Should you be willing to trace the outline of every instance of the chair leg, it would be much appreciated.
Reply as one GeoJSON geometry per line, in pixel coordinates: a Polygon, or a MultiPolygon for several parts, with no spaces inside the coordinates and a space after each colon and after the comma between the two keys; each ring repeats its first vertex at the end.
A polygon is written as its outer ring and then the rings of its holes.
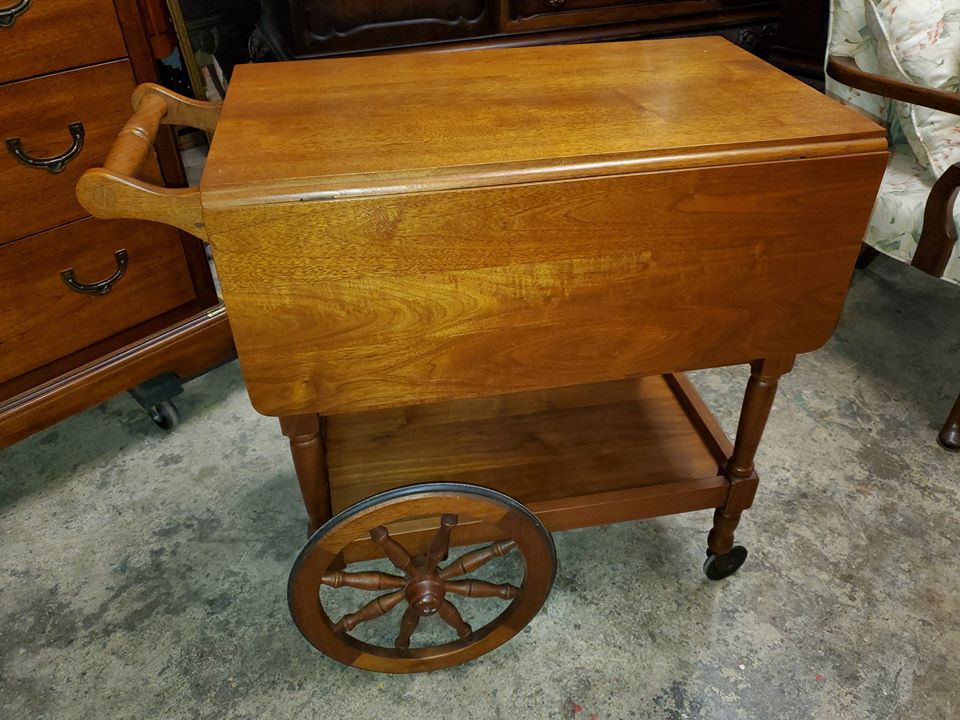
{"type": "Polygon", "coordinates": [[[862,243],[860,251],[855,264],[857,269],[865,269],[880,253],[876,249],[866,243],[862,243]]]}
{"type": "Polygon", "coordinates": [[[941,446],[948,450],[956,452],[960,452],[960,397],[959,395],[945,423],[938,436],[938,441],[941,446]]]}

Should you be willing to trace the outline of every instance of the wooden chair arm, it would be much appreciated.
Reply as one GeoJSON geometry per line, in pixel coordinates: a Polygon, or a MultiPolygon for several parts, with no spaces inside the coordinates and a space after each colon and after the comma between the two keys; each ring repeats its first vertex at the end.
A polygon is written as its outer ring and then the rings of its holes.
{"type": "Polygon", "coordinates": [[[917,249],[911,263],[915,267],[936,277],[941,277],[950,258],[957,239],[957,230],[954,218],[954,206],[960,187],[960,161],[950,166],[936,182],[931,190],[925,206],[923,226],[917,249]]]}
{"type": "Polygon", "coordinates": [[[873,73],[862,71],[852,57],[842,56],[830,56],[827,65],[827,73],[834,79],[853,88],[901,101],[955,114],[960,115],[960,94],[940,90],[892,79],[873,73]]]}

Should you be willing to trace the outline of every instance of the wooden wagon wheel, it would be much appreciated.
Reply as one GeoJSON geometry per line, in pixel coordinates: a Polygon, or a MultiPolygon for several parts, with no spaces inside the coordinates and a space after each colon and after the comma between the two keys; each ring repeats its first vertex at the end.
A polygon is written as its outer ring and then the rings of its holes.
{"type": "Polygon", "coordinates": [[[460,664],[492,650],[513,637],[536,615],[552,587],[557,561],[552,537],[532,512],[510,497],[483,487],[449,483],[432,483],[406,487],[375,495],[341,512],[318,529],[303,548],[291,571],[288,587],[289,606],[296,625],[309,642],[324,653],[344,664],[369,670],[398,673],[426,671],[460,664]],[[339,567],[340,552],[353,540],[371,538],[403,575],[378,572],[350,572],[339,567]],[[412,556],[389,533],[385,526],[400,520],[440,515],[440,524],[426,552],[412,556]],[[444,563],[453,528],[470,520],[496,527],[498,541],[468,553],[444,563]],[[380,593],[356,611],[333,622],[320,601],[321,587],[351,587],[380,593]],[[406,600],[406,608],[399,621],[394,647],[383,647],[364,642],[348,634],[358,625],[388,613],[406,600]],[[513,552],[521,554],[525,564],[522,585],[496,584],[465,577],[490,561],[513,552]],[[499,615],[478,630],[470,628],[448,596],[499,598],[509,603],[499,615]],[[410,648],[410,640],[422,616],[435,614],[454,630],[458,638],[438,646],[410,648]]]}

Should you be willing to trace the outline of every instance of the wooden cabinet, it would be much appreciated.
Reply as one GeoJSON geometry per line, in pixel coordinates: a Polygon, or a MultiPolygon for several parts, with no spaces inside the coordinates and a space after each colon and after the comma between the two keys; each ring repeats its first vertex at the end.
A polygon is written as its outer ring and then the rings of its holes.
{"type": "Polygon", "coordinates": [[[27,8],[15,14],[15,2],[2,1],[13,23],[0,29],[0,83],[118,58],[128,55],[112,0],[60,0],[30,3],[27,8]]]}
{"type": "Polygon", "coordinates": [[[261,0],[264,14],[259,28],[273,51],[284,59],[438,44],[465,43],[479,46],[536,44],[713,32],[724,32],[737,40],[737,33],[775,22],[784,0],[358,0],[261,0]]]}
{"type": "MultiPolygon", "coordinates": [[[[53,0],[42,2],[4,4],[0,11],[0,139],[6,141],[0,151],[0,409],[0,446],[6,445],[75,412],[160,375],[186,379],[233,355],[232,339],[201,242],[165,226],[141,222],[108,223],[90,218],[75,198],[75,182],[86,169],[103,164],[110,147],[131,112],[131,93],[138,82],[153,80],[153,61],[135,0],[53,0]]],[[[152,183],[182,184],[182,170],[168,134],[160,158],[152,153],[141,174],[152,183]]]]}

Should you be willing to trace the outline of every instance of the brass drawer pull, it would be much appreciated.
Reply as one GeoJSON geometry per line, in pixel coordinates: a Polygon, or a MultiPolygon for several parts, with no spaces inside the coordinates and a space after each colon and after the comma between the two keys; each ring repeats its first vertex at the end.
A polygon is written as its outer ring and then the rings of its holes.
{"type": "Polygon", "coordinates": [[[19,0],[21,1],[12,6],[0,10],[0,28],[10,27],[13,26],[18,16],[24,13],[31,5],[32,0],[19,0]]]}
{"type": "Polygon", "coordinates": [[[46,158],[35,158],[24,151],[21,138],[17,137],[7,139],[6,143],[9,151],[21,164],[31,167],[44,169],[54,174],[62,172],[68,163],[78,155],[83,148],[84,140],[84,128],[81,122],[69,123],[68,128],[73,139],[71,147],[62,154],[46,158]]]}
{"type": "Polygon", "coordinates": [[[128,255],[126,249],[122,249],[115,252],[114,255],[116,260],[117,270],[107,279],[90,284],[81,283],[76,281],[73,268],[69,268],[61,272],[61,276],[65,284],[72,290],[79,293],[94,294],[104,295],[110,291],[112,287],[125,273],[128,263],[128,255]]]}

